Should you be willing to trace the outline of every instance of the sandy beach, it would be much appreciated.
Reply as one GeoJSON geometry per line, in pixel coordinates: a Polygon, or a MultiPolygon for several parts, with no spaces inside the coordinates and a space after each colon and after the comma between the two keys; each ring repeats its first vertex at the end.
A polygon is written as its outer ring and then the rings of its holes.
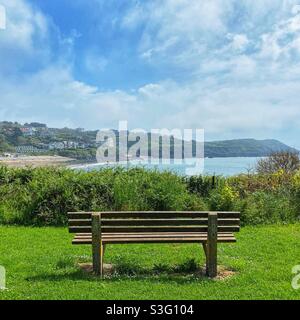
{"type": "Polygon", "coordinates": [[[56,166],[60,166],[67,165],[74,161],[74,159],[65,157],[57,156],[20,156],[14,158],[10,157],[8,158],[0,157],[0,165],[6,165],[12,167],[28,167],[26,166],[35,167],[56,166]]]}

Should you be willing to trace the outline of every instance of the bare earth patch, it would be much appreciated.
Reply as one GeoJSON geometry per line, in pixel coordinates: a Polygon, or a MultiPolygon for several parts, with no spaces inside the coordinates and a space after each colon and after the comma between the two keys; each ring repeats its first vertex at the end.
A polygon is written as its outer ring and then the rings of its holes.
{"type": "MultiPolygon", "coordinates": [[[[80,269],[89,274],[93,274],[93,267],[92,263],[80,263],[78,264],[80,268],[80,269]]],[[[104,264],[103,268],[104,274],[105,275],[112,275],[115,269],[113,265],[111,264],[104,264]]]]}
{"type": "MultiPolygon", "coordinates": [[[[216,278],[213,280],[225,280],[232,277],[236,274],[236,272],[232,270],[230,270],[223,266],[218,266],[218,274],[216,278]]],[[[93,275],[93,267],[92,263],[79,263],[78,265],[82,271],[83,271],[89,274],[93,275]]],[[[116,267],[112,264],[104,264],[104,276],[109,276],[113,275],[113,274],[116,269],[116,267]]],[[[195,272],[192,274],[194,274],[198,277],[207,277],[206,274],[206,270],[205,266],[200,268],[195,272]]],[[[179,273],[173,272],[175,273],[168,273],[168,275],[178,276],[183,275],[187,275],[187,273],[179,273]]]]}

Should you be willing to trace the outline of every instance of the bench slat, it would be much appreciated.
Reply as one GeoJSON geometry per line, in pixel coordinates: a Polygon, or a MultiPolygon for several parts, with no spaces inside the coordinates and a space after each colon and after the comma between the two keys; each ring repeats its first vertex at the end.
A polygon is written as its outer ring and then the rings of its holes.
{"type": "MultiPolygon", "coordinates": [[[[160,232],[158,231],[165,232],[185,232],[189,231],[198,232],[207,232],[207,226],[197,226],[189,225],[187,226],[180,226],[182,227],[176,226],[137,226],[131,227],[125,226],[123,227],[119,226],[115,227],[105,226],[102,227],[102,233],[116,233],[123,232],[127,233],[134,232],[160,232]]],[[[69,226],[69,233],[91,233],[91,226],[69,226]]],[[[237,232],[241,229],[239,226],[235,226],[229,225],[231,226],[218,226],[218,232],[237,232]]]]}
{"type": "MultiPolygon", "coordinates": [[[[139,218],[147,219],[145,218],[153,219],[158,218],[156,219],[163,218],[207,218],[209,212],[199,212],[189,211],[185,212],[179,211],[163,211],[159,212],[155,211],[139,211],[135,212],[101,212],[102,218],[110,219],[114,219],[121,218],[119,219],[130,218],[136,218],[141,219],[139,218]]],[[[69,219],[91,219],[92,212],[69,212],[68,215],[69,219]]],[[[240,213],[238,212],[218,212],[218,218],[240,218],[240,213]]]]}
{"type": "MultiPolygon", "coordinates": [[[[207,237],[207,233],[202,233],[196,232],[192,233],[190,232],[182,233],[178,233],[170,232],[168,233],[116,233],[102,234],[102,238],[110,238],[131,237],[138,237],[142,238],[144,237],[146,238],[150,236],[151,237],[170,237],[174,236],[179,237],[207,237]]],[[[92,238],[92,234],[76,234],[74,238],[75,239],[87,239],[92,238]]],[[[234,237],[234,234],[229,232],[227,233],[223,232],[225,233],[219,233],[219,237],[226,238],[234,237]]]]}
{"type": "MultiPolygon", "coordinates": [[[[137,237],[107,238],[104,237],[102,241],[105,244],[117,244],[128,243],[126,244],[135,243],[204,243],[207,241],[207,237],[181,237],[177,237],[173,236],[171,237],[152,237],[144,238],[146,237],[141,238],[137,237]]],[[[86,238],[84,239],[75,239],[71,242],[74,244],[84,244],[88,245],[92,244],[92,238],[86,238]]],[[[218,243],[232,243],[236,242],[235,237],[218,237],[218,243]]]]}
{"type": "MultiPolygon", "coordinates": [[[[110,238],[133,237],[131,238],[138,237],[142,238],[157,237],[161,238],[164,237],[168,238],[171,237],[196,237],[194,238],[201,237],[207,237],[208,234],[204,232],[185,233],[183,234],[174,232],[166,233],[162,233],[156,232],[158,233],[147,233],[143,234],[137,233],[125,233],[121,234],[117,233],[113,234],[102,234],[102,238],[110,238]]],[[[73,239],[91,239],[93,235],[89,234],[89,235],[76,234],[73,239]]],[[[223,233],[219,232],[218,237],[223,238],[228,238],[235,237],[233,233],[223,233]]]]}
{"type": "MultiPolygon", "coordinates": [[[[164,226],[173,225],[180,226],[191,225],[208,226],[208,219],[204,218],[198,218],[196,219],[101,219],[101,225],[104,226],[164,226]]],[[[69,226],[91,226],[91,219],[69,219],[69,226]]],[[[240,219],[236,218],[231,218],[229,219],[218,219],[218,226],[233,225],[240,225],[240,219]]]]}

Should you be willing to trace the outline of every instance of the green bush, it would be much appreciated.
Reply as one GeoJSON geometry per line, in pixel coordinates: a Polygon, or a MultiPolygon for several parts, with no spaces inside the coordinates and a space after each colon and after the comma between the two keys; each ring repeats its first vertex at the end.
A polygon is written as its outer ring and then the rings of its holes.
{"type": "Polygon", "coordinates": [[[300,173],[293,176],[287,176],[277,173],[269,176],[251,175],[227,178],[217,177],[213,181],[212,177],[199,177],[183,178],[171,172],[162,172],[147,170],[140,168],[125,169],[121,168],[106,168],[99,171],[86,172],[60,168],[40,168],[12,169],[5,167],[0,167],[0,223],[5,224],[40,225],[67,225],[67,211],[104,211],[143,210],[148,211],[162,210],[166,211],[170,210],[179,211],[183,210],[206,211],[242,211],[242,224],[262,224],[282,222],[293,222],[298,218],[300,210],[300,173]]]}
{"type": "Polygon", "coordinates": [[[185,179],[189,192],[193,193],[201,197],[208,197],[212,191],[218,187],[222,186],[226,182],[225,178],[224,178],[220,176],[204,176],[198,175],[200,176],[196,176],[186,177],[185,179]]]}
{"type": "Polygon", "coordinates": [[[238,193],[235,191],[226,183],[226,184],[212,191],[209,199],[210,209],[210,210],[215,211],[233,211],[236,205],[238,198],[238,193]]]}
{"type": "Polygon", "coordinates": [[[202,199],[189,193],[186,185],[181,178],[170,172],[147,171],[143,169],[131,169],[127,170],[119,168],[87,172],[53,168],[21,169],[14,169],[0,168],[0,222],[33,225],[65,225],[67,221],[67,211],[74,211],[149,210],[205,210],[206,206],[202,199]]]}
{"type": "Polygon", "coordinates": [[[298,218],[300,219],[300,171],[293,176],[292,185],[292,200],[293,204],[295,207],[298,214],[298,218]]]}
{"type": "Polygon", "coordinates": [[[244,199],[239,202],[239,208],[238,208],[241,212],[241,220],[242,224],[247,225],[269,224],[286,222],[284,223],[291,223],[296,221],[297,217],[296,209],[292,202],[290,197],[285,194],[276,193],[268,193],[259,191],[252,194],[248,197],[244,199]]]}

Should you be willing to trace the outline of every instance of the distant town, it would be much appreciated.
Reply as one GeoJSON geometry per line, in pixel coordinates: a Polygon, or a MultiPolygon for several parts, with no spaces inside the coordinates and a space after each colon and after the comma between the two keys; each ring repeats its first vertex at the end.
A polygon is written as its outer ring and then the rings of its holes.
{"type": "Polygon", "coordinates": [[[59,129],[55,128],[48,128],[46,124],[38,123],[39,122],[21,124],[17,122],[12,122],[4,121],[0,123],[0,155],[3,157],[13,157],[19,155],[56,155],[85,160],[92,160],[95,158],[96,142],[96,131],[86,131],[81,128],[75,129],[63,128],[59,129]]]}

